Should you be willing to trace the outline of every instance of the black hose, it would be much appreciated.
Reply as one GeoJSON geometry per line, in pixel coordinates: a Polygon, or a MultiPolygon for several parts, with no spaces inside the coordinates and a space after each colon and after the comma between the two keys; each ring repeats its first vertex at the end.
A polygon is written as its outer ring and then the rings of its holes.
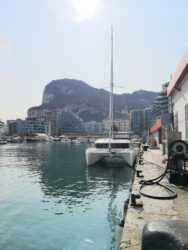
{"type": "Polygon", "coordinates": [[[140,194],[144,196],[149,198],[165,200],[169,199],[173,199],[177,197],[177,193],[176,193],[171,189],[167,187],[164,185],[160,184],[160,181],[164,178],[168,171],[169,163],[169,161],[167,161],[167,163],[166,168],[164,173],[157,177],[149,180],[144,180],[140,181],[141,185],[140,190],[139,189],[140,194]],[[159,185],[159,186],[164,188],[171,192],[173,194],[166,196],[160,196],[150,195],[143,192],[142,190],[145,186],[149,186],[147,185],[159,185]]]}

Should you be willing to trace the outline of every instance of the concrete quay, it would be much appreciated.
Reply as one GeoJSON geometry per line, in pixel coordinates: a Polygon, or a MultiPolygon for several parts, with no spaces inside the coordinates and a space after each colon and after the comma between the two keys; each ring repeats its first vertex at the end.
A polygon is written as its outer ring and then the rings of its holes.
{"type": "MultiPolygon", "coordinates": [[[[127,212],[125,216],[125,221],[121,238],[118,248],[120,250],[128,249],[133,250],[141,250],[142,230],[146,223],[152,221],[166,221],[183,220],[188,222],[188,211],[187,207],[188,201],[188,188],[183,186],[178,186],[170,183],[166,176],[162,179],[160,183],[173,190],[177,195],[177,197],[173,199],[157,199],[149,198],[143,195],[140,196],[140,199],[136,199],[136,203],[135,207],[132,203],[131,198],[132,194],[138,195],[140,190],[141,185],[139,182],[142,180],[149,180],[157,177],[164,173],[166,168],[166,164],[162,163],[163,159],[162,151],[159,149],[149,149],[146,151],[144,151],[143,158],[143,163],[138,161],[135,171],[134,177],[132,185],[132,190],[130,190],[130,198],[128,204],[127,212]],[[141,170],[139,176],[137,176],[138,170],[141,170]]],[[[159,185],[146,185],[142,190],[143,194],[154,195],[161,197],[173,194],[167,190],[159,185]]]]}

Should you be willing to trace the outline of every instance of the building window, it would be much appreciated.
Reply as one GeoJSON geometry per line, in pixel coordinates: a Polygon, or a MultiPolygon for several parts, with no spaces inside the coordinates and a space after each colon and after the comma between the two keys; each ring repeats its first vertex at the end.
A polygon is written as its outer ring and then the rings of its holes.
{"type": "Polygon", "coordinates": [[[188,105],[186,105],[185,108],[185,129],[186,131],[185,130],[186,134],[186,140],[188,137],[188,105]]]}

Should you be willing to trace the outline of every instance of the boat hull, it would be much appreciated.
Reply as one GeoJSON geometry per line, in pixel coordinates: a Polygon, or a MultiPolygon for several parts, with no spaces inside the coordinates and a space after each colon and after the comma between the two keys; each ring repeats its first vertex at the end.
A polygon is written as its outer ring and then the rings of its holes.
{"type": "Polygon", "coordinates": [[[114,149],[110,151],[108,150],[110,149],[101,149],[93,148],[89,148],[87,149],[86,150],[86,160],[87,166],[90,166],[95,164],[99,162],[107,163],[113,163],[113,165],[121,163],[128,165],[132,167],[135,165],[137,154],[137,150],[123,149],[117,149],[119,150],[114,149]]]}

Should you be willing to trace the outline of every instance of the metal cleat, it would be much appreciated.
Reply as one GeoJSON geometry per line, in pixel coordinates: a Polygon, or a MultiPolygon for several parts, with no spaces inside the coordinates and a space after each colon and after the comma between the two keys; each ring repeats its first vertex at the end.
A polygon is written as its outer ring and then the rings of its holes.
{"type": "Polygon", "coordinates": [[[141,196],[138,194],[131,194],[131,206],[136,207],[143,207],[143,203],[141,202],[137,203],[136,200],[136,199],[140,199],[141,196]]]}
{"type": "Polygon", "coordinates": [[[139,159],[139,165],[144,165],[143,160],[144,159],[139,159]]]}
{"type": "Polygon", "coordinates": [[[142,170],[136,170],[136,176],[140,178],[141,178],[145,177],[139,173],[142,173],[142,170]]]}

